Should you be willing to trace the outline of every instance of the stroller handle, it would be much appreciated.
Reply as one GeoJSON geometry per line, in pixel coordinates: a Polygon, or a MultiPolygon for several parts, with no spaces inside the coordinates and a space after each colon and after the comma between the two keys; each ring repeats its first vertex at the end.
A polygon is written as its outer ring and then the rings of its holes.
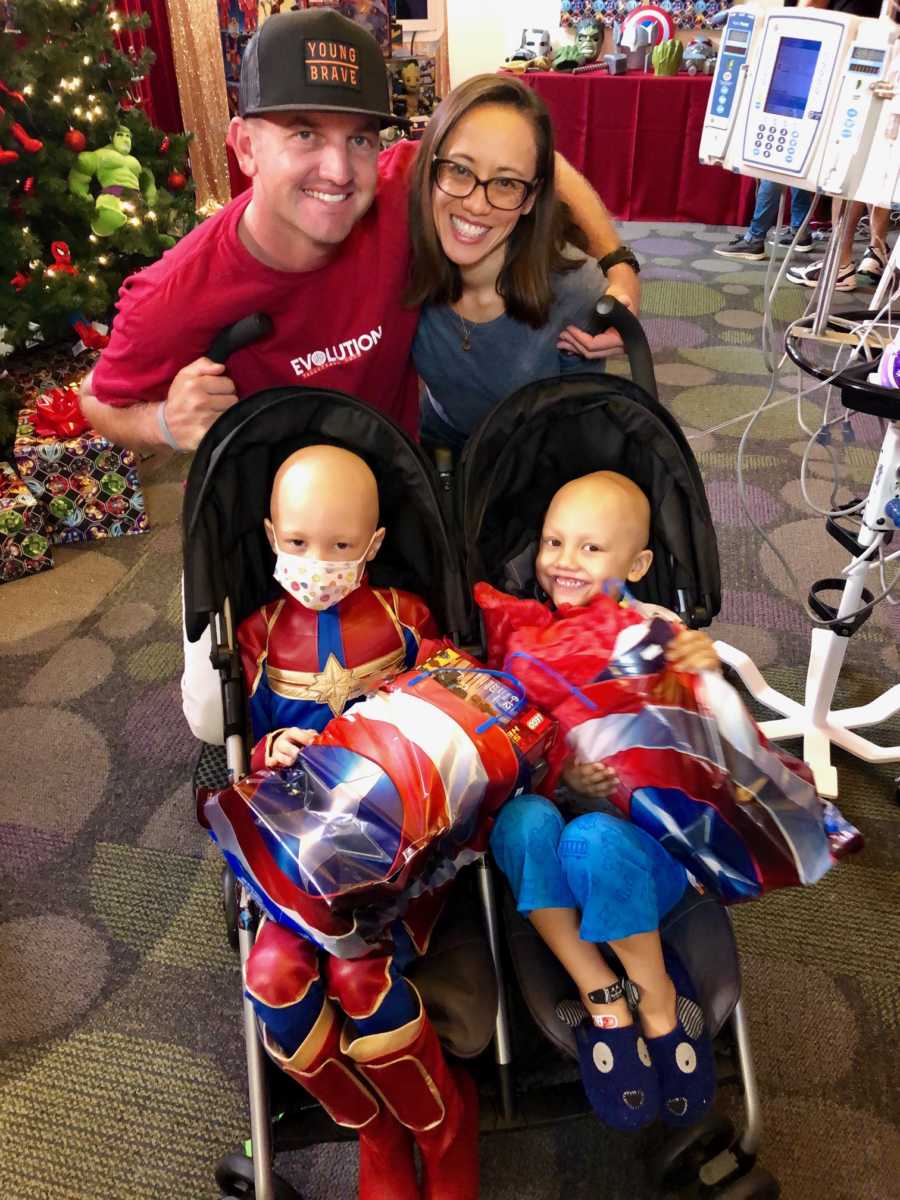
{"type": "Polygon", "coordinates": [[[613,297],[604,295],[597,303],[589,323],[588,332],[592,334],[600,333],[609,328],[615,329],[621,336],[629,362],[633,381],[654,399],[658,401],[658,395],[650,348],[640,322],[626,307],[613,297]]]}
{"type": "Polygon", "coordinates": [[[273,328],[273,322],[266,313],[258,312],[249,315],[222,329],[214,338],[207,352],[207,357],[217,363],[224,363],[231,354],[270,334],[273,328]]]}

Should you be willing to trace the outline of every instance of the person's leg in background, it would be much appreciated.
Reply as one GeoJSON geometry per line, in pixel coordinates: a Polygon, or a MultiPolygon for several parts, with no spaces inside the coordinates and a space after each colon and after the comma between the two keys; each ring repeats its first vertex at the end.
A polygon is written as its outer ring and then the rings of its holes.
{"type": "MultiPolygon", "coordinates": [[[[796,234],[806,219],[815,198],[815,193],[795,188],[790,188],[790,221],[789,228],[778,240],[778,244],[784,248],[792,245],[796,234]]],[[[812,252],[814,244],[808,225],[803,237],[794,247],[794,254],[806,254],[812,252]]]]}
{"type": "MultiPolygon", "coordinates": [[[[849,204],[849,219],[843,231],[840,247],[840,262],[834,286],[835,291],[854,291],[858,283],[853,259],[853,244],[857,225],[866,206],[861,202],[854,201],[849,204]]],[[[787,271],[787,281],[814,289],[818,285],[824,259],[802,268],[793,268],[787,271]]],[[[835,196],[832,201],[832,228],[836,231],[840,219],[843,214],[843,201],[835,196]]]]}
{"type": "Polygon", "coordinates": [[[728,243],[714,247],[714,252],[724,257],[756,261],[760,261],[766,258],[765,236],[776,222],[782,186],[770,180],[762,179],[759,183],[753,215],[746,232],[737,235],[728,243]]]}
{"type": "Polygon", "coordinates": [[[870,234],[868,246],[858,265],[857,270],[860,275],[866,276],[870,282],[878,283],[886,267],[889,254],[886,240],[890,219],[890,208],[870,206],[869,210],[870,224],[870,234]]]}

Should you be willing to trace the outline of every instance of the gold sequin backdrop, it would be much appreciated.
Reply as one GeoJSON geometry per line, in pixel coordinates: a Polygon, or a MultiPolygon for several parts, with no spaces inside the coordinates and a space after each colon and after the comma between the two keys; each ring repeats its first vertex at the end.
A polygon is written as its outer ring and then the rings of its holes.
{"type": "Polygon", "coordinates": [[[229,119],[216,0],[166,0],[170,24],[175,68],[184,127],[195,135],[190,147],[191,167],[195,184],[198,210],[205,213],[231,199],[225,143],[229,119]]]}

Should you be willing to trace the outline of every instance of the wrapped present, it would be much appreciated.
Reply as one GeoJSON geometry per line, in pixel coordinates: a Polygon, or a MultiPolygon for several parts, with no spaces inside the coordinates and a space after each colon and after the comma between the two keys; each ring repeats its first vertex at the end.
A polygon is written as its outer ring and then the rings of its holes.
{"type": "Polygon", "coordinates": [[[44,507],[38,504],[28,488],[10,464],[0,461],[0,582],[7,582],[48,569],[53,565],[50,543],[47,533],[48,515],[44,507]]]}
{"type": "Polygon", "coordinates": [[[403,674],[334,719],[310,746],[304,747],[292,769],[258,771],[204,800],[203,816],[230,865],[272,917],[343,958],[361,955],[412,900],[444,887],[460,867],[485,850],[494,812],[512,793],[531,788],[553,733],[552,722],[525,704],[518,685],[485,670],[453,647],[445,647],[420,667],[403,674]]]}
{"type": "Polygon", "coordinates": [[[35,498],[45,506],[52,519],[52,541],[63,544],[145,532],[149,528],[133,452],[116,447],[88,427],[80,410],[75,386],[50,389],[28,400],[21,410],[13,450],[17,469],[35,498]]]}

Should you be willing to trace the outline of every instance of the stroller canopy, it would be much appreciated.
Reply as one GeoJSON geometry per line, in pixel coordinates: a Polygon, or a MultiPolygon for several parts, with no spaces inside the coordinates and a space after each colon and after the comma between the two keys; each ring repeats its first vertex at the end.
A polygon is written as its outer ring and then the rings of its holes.
{"type": "Polygon", "coordinates": [[[466,446],[460,461],[461,491],[459,498],[470,585],[482,578],[500,589],[525,594],[534,587],[533,563],[543,516],[555,491],[570,480],[597,470],[615,470],[634,480],[649,497],[652,512],[651,545],[655,557],[649,573],[633,590],[637,597],[675,609],[689,625],[707,625],[721,608],[721,588],[715,532],[699,469],[680,426],[658,402],[630,380],[612,376],[586,374],[539,382],[525,387],[497,406],[483,421],[466,446]]]}
{"type": "Polygon", "coordinates": [[[464,628],[468,608],[459,555],[448,529],[433,468],[418,446],[392,420],[370,406],[338,392],[324,389],[282,388],[264,391],[238,403],[215,422],[199,446],[189,473],[183,515],[185,617],[188,639],[196,641],[208,624],[210,612],[221,611],[227,594],[235,626],[259,606],[281,593],[272,576],[274,560],[262,523],[269,514],[269,497],[276,470],[291,453],[304,446],[321,443],[337,445],[359,454],[373,469],[379,488],[380,522],[388,531],[378,557],[369,565],[368,576],[372,585],[402,587],[423,597],[442,630],[455,631],[464,628]]]}

